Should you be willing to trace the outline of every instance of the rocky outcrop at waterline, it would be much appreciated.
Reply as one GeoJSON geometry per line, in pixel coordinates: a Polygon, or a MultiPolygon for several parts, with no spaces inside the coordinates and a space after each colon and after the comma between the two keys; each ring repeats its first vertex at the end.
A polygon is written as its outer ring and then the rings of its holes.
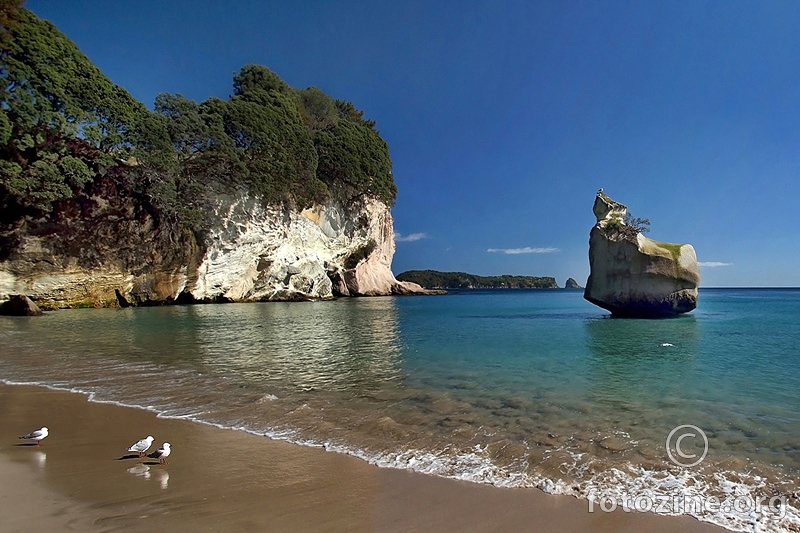
{"type": "Polygon", "coordinates": [[[565,283],[565,289],[581,289],[584,288],[580,286],[577,282],[577,281],[572,278],[568,278],[566,282],[565,283]]]}
{"type": "Polygon", "coordinates": [[[22,295],[12,295],[10,299],[0,304],[0,315],[13,316],[41,316],[43,313],[37,305],[26,296],[22,295]]]}
{"type": "Polygon", "coordinates": [[[171,229],[111,187],[100,194],[84,196],[73,202],[63,202],[46,219],[28,220],[5,235],[6,257],[0,261],[0,301],[12,294],[27,294],[43,308],[138,306],[171,303],[330,299],[336,296],[364,296],[429,293],[416,284],[396,280],[390,269],[395,247],[393,223],[389,207],[381,201],[368,199],[347,208],[333,202],[299,211],[283,206],[267,206],[247,193],[217,196],[210,228],[202,237],[179,229],[171,229]]]}
{"type": "Polygon", "coordinates": [[[594,212],[597,222],[590,232],[590,245],[589,249],[590,271],[584,294],[586,300],[611,312],[613,316],[628,317],[659,317],[672,316],[691,311],[697,306],[699,269],[694,248],[688,244],[674,244],[655,241],[644,236],[634,227],[626,223],[627,208],[599,191],[594,202],[594,212]]]}

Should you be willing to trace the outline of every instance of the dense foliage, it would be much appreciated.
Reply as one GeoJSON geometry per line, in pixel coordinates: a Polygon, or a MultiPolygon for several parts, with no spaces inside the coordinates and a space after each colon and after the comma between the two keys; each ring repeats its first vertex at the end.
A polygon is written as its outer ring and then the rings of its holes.
{"type": "Polygon", "coordinates": [[[351,103],[335,100],[315,88],[295,90],[264,66],[246,65],[233,78],[233,95],[227,100],[211,98],[199,104],[178,94],[159,94],[152,112],[107,78],[55,26],[20,7],[20,0],[0,0],[0,204],[6,224],[25,216],[44,216],[60,202],[86,193],[103,178],[113,179],[116,185],[139,198],[163,220],[168,220],[196,230],[204,228],[208,203],[214,192],[227,192],[245,187],[267,203],[302,207],[334,197],[348,207],[368,195],[392,206],[396,193],[387,146],[369,121],[351,103]]]}
{"type": "Polygon", "coordinates": [[[399,274],[396,278],[400,281],[407,281],[419,284],[424,288],[433,289],[495,289],[500,288],[511,289],[558,288],[555,279],[551,277],[517,276],[510,275],[492,276],[481,276],[459,272],[442,272],[431,270],[411,270],[399,274]]]}
{"type": "Polygon", "coordinates": [[[116,164],[112,155],[122,156],[130,146],[129,138],[138,123],[147,113],[145,106],[135,100],[123,89],[113,84],[67,39],[49,22],[40,20],[27,10],[19,8],[14,14],[16,20],[10,25],[7,46],[0,51],[0,203],[5,211],[15,208],[49,211],[55,201],[72,196],[72,191],[80,188],[116,164]]]}

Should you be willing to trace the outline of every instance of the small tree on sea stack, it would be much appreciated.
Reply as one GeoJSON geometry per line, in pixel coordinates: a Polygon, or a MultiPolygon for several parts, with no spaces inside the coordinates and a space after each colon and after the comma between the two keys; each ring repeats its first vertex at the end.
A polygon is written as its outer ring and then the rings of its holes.
{"type": "Polygon", "coordinates": [[[650,223],[649,219],[639,218],[638,217],[634,218],[630,213],[626,213],[623,221],[625,225],[632,229],[637,233],[648,233],[650,229],[650,223]]]}
{"type": "Polygon", "coordinates": [[[626,213],[621,221],[618,217],[611,218],[606,225],[606,229],[613,233],[631,241],[635,240],[638,234],[643,234],[649,232],[650,220],[641,218],[633,217],[630,213],[626,213]]]}

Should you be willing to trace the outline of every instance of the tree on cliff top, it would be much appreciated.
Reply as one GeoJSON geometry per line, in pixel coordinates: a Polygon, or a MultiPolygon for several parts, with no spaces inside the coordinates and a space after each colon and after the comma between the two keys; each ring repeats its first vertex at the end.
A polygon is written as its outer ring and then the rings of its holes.
{"type": "Polygon", "coordinates": [[[31,128],[45,128],[65,134],[78,135],[106,150],[117,148],[129,141],[126,135],[134,129],[137,120],[147,113],[145,106],[133,98],[122,88],[114,84],[68,39],[50,22],[39,19],[29,11],[21,9],[18,14],[18,25],[10,29],[11,41],[7,49],[0,52],[0,76],[3,81],[0,91],[4,109],[15,123],[31,128]]]}
{"type": "Polygon", "coordinates": [[[20,10],[24,0],[0,0],[0,49],[5,49],[7,48],[10,37],[9,29],[17,27],[19,22],[18,19],[20,10]]]}
{"type": "Polygon", "coordinates": [[[351,202],[363,196],[376,196],[389,205],[393,205],[397,190],[391,172],[391,162],[388,155],[388,146],[377,134],[365,125],[344,120],[334,126],[317,134],[314,140],[319,156],[318,174],[331,190],[339,192],[342,201],[351,202]]]}
{"type": "Polygon", "coordinates": [[[166,132],[168,139],[148,142],[143,158],[151,157],[155,146],[169,146],[161,158],[164,167],[174,164],[176,158],[171,155],[175,150],[180,168],[176,170],[184,180],[199,180],[205,184],[224,187],[244,185],[268,203],[290,203],[300,207],[323,201],[332,196],[347,206],[367,196],[376,197],[389,205],[393,204],[396,193],[387,146],[374,129],[374,122],[366,120],[351,103],[335,100],[314,87],[301,90],[292,89],[268,68],[260,65],[247,65],[236,74],[233,81],[234,94],[226,101],[212,98],[199,105],[179,95],[160,94],[156,100],[156,111],[165,121],[160,131],[166,132]]]}
{"type": "MultiPolygon", "coordinates": [[[[0,189],[3,207],[33,208],[47,211],[55,201],[72,196],[73,189],[80,188],[102,169],[113,165],[113,158],[101,156],[130,145],[131,136],[139,120],[148,113],[146,108],[123,89],[110,81],[51,23],[40,19],[25,9],[17,9],[14,20],[1,22],[8,33],[8,41],[0,51],[0,189]]],[[[6,19],[13,12],[4,6],[3,14],[6,19]]]]}
{"type": "Polygon", "coordinates": [[[233,78],[233,95],[227,100],[212,98],[198,104],[179,95],[160,94],[151,113],[122,88],[114,84],[52,24],[19,7],[20,1],[0,0],[0,204],[5,222],[27,214],[39,216],[60,201],[73,197],[103,176],[113,176],[117,185],[144,199],[147,208],[167,219],[199,229],[213,191],[245,187],[268,204],[288,204],[299,208],[334,197],[346,206],[369,195],[392,205],[396,194],[387,147],[370,121],[349,102],[335,100],[315,88],[294,90],[265,66],[247,64],[233,78]]]}

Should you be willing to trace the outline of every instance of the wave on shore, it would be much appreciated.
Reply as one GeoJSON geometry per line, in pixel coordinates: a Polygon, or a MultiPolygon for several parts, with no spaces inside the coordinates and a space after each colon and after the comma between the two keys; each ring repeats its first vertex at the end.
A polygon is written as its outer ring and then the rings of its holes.
{"type": "MultiPolygon", "coordinates": [[[[180,419],[228,430],[236,430],[304,446],[319,447],[332,452],[350,455],[382,468],[408,469],[420,473],[507,488],[536,488],[551,494],[569,495],[587,500],[587,512],[601,512],[619,507],[627,511],[649,512],[673,516],[686,514],[734,531],[749,532],[771,532],[800,531],[800,509],[783,495],[776,506],[769,507],[763,491],[767,486],[766,480],[760,476],[728,470],[707,471],[648,469],[629,463],[621,463],[613,467],[585,453],[576,453],[563,446],[552,451],[569,460],[561,463],[564,477],[551,477],[538,473],[523,461],[524,454],[509,465],[499,467],[486,446],[476,445],[468,452],[454,452],[445,445],[439,450],[400,449],[368,450],[331,440],[304,436],[300,430],[289,428],[256,428],[246,425],[226,424],[206,418],[210,411],[195,411],[176,406],[165,408],[155,405],[141,405],[110,397],[107,391],[99,392],[57,383],[0,379],[3,384],[36,386],[85,395],[88,401],[151,411],[161,418],[180,419]],[[718,503],[710,506],[705,504],[710,500],[718,503]]],[[[269,395],[266,400],[277,400],[277,396],[269,395]]]]}

